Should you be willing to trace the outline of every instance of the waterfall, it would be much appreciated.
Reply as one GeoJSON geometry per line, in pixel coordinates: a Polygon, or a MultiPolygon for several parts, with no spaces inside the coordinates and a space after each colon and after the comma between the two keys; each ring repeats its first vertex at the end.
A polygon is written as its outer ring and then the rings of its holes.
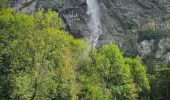
{"type": "Polygon", "coordinates": [[[87,14],[90,16],[89,27],[91,34],[90,35],[90,39],[91,49],[95,48],[97,42],[100,35],[101,34],[102,34],[101,24],[100,19],[100,14],[99,5],[97,0],[86,0],[88,8],[87,9],[87,14]]]}

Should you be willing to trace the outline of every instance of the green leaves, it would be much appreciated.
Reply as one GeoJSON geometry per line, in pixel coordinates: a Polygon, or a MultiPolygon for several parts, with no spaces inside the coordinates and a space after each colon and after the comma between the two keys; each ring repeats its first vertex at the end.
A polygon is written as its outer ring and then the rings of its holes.
{"type": "MultiPolygon", "coordinates": [[[[67,33],[61,29],[61,20],[55,12],[50,11],[44,14],[43,11],[39,11],[35,16],[31,16],[19,13],[15,14],[11,9],[5,9],[0,12],[0,26],[1,30],[0,31],[1,45],[2,50],[0,51],[1,63],[1,72],[0,70],[2,84],[0,84],[3,89],[5,88],[5,84],[10,84],[10,88],[6,92],[2,90],[0,94],[0,98],[5,99],[8,97],[15,100],[25,100],[45,99],[58,98],[60,97],[64,99],[72,99],[76,98],[76,89],[75,74],[74,69],[75,65],[73,66],[74,61],[73,58],[74,55],[79,56],[80,54],[76,53],[80,50],[74,51],[73,50],[77,45],[84,44],[83,40],[76,40],[67,33]],[[2,80],[6,78],[8,80],[4,85],[2,80]],[[6,94],[8,96],[2,96],[6,94]]],[[[80,47],[85,49],[87,47],[80,47]]]]}
{"type": "Polygon", "coordinates": [[[92,70],[97,72],[91,72],[93,73],[97,73],[98,77],[99,75],[99,80],[97,81],[101,82],[106,83],[106,88],[112,93],[113,97],[113,99],[131,99],[129,100],[135,99],[138,95],[138,91],[149,91],[149,82],[146,76],[146,72],[145,68],[141,65],[140,60],[137,59],[123,58],[122,54],[116,45],[105,45],[107,46],[103,46],[99,51],[94,50],[92,56],[92,70]]]}
{"type": "Polygon", "coordinates": [[[5,8],[7,5],[8,0],[0,0],[0,9],[5,8]]]}
{"type": "Polygon", "coordinates": [[[150,84],[147,76],[146,69],[141,63],[141,61],[139,57],[137,57],[133,59],[126,58],[125,61],[125,63],[129,65],[131,68],[131,72],[133,76],[134,83],[136,84],[137,89],[140,94],[144,94],[145,95],[150,93],[150,84]]]}
{"type": "Polygon", "coordinates": [[[165,64],[167,63],[162,64],[160,67],[156,67],[154,70],[155,73],[150,75],[152,75],[152,77],[150,77],[151,82],[152,86],[151,84],[152,88],[151,86],[152,95],[151,95],[153,99],[157,100],[166,99],[164,100],[169,99],[170,96],[168,90],[169,92],[170,77],[170,61],[169,63],[165,64]]]}
{"type": "Polygon", "coordinates": [[[62,26],[62,22],[61,18],[58,17],[58,14],[50,10],[46,13],[44,15],[43,10],[39,10],[36,14],[34,19],[37,24],[36,23],[36,27],[42,29],[50,27],[51,28],[60,29],[62,26]]]}
{"type": "Polygon", "coordinates": [[[96,48],[90,55],[89,50],[89,46],[84,40],[80,39],[75,39],[62,29],[62,21],[55,12],[50,10],[46,13],[43,12],[43,10],[38,11],[34,16],[17,13],[10,9],[2,9],[0,12],[0,49],[1,47],[0,56],[0,98],[6,100],[12,99],[13,100],[52,100],[50,99],[59,100],[76,100],[80,99],[87,100],[108,100],[112,99],[121,100],[134,100],[138,95],[141,92],[149,91],[149,83],[146,74],[145,68],[141,64],[139,59],[124,58],[122,53],[116,45],[106,45],[97,50],[96,48]]]}

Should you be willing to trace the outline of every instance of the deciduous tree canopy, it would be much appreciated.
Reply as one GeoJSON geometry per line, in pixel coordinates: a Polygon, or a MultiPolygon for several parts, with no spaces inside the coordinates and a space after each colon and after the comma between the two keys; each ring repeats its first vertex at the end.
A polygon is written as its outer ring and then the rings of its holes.
{"type": "Polygon", "coordinates": [[[17,13],[12,10],[8,8],[6,9],[1,9],[0,14],[0,83],[0,98],[3,100],[78,100],[124,100],[134,100],[138,97],[143,93],[148,93],[150,89],[148,80],[146,74],[146,70],[138,58],[124,58],[122,53],[116,45],[106,45],[97,50],[93,50],[92,53],[89,52],[88,43],[81,39],[75,39],[70,35],[62,29],[62,21],[55,12],[49,10],[46,14],[42,10],[38,11],[35,15],[26,15],[21,13],[17,13]]]}

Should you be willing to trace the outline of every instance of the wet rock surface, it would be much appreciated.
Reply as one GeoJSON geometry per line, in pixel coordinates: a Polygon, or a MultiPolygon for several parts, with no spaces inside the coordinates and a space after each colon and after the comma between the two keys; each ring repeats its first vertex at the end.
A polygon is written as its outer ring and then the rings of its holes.
{"type": "MultiPolygon", "coordinates": [[[[96,47],[100,47],[101,45],[106,44],[114,43],[118,45],[125,52],[125,56],[129,56],[134,57],[137,55],[141,55],[144,60],[151,52],[155,59],[161,60],[159,59],[165,60],[170,59],[168,55],[170,51],[169,51],[170,41],[169,43],[170,36],[169,27],[170,29],[170,24],[168,20],[170,19],[170,1],[166,0],[98,0],[101,14],[100,16],[101,20],[101,26],[103,34],[101,34],[97,43],[96,47]]],[[[35,13],[39,8],[44,8],[46,11],[49,7],[53,10],[58,12],[60,17],[62,18],[64,22],[65,30],[71,33],[74,37],[79,38],[83,38],[87,40],[90,36],[90,31],[88,27],[89,19],[89,15],[87,15],[87,5],[86,0],[58,0],[60,1],[54,0],[9,0],[10,6],[17,11],[26,13],[31,14],[35,13]]]]}

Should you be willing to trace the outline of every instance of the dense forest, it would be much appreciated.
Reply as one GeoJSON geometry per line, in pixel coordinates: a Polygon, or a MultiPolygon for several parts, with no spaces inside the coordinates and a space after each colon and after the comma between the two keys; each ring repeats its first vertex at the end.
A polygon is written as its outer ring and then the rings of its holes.
{"type": "Polygon", "coordinates": [[[0,76],[0,100],[168,100],[170,97],[170,64],[161,64],[158,68],[150,58],[144,64],[139,56],[132,58],[128,57],[124,57],[124,53],[120,50],[118,46],[114,44],[104,45],[100,48],[91,50],[88,42],[83,39],[76,39],[67,32],[63,30],[62,20],[55,11],[49,10],[46,12],[40,9],[34,16],[16,12],[10,8],[5,7],[5,1],[1,0],[0,5],[0,76]]]}

